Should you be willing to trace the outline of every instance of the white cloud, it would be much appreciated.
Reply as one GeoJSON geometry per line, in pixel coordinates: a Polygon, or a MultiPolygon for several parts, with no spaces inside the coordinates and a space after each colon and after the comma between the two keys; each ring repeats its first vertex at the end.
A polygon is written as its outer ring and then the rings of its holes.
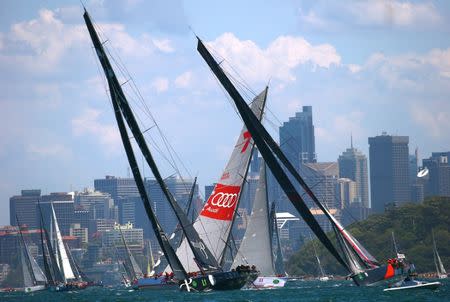
{"type": "Polygon", "coordinates": [[[171,46],[171,41],[168,39],[153,39],[152,41],[156,48],[163,52],[169,53],[174,52],[174,49],[172,45],[171,46]]]}
{"type": "Polygon", "coordinates": [[[360,65],[354,64],[348,64],[347,66],[351,73],[358,73],[361,69],[362,67],[360,65]]]}
{"type": "Polygon", "coordinates": [[[99,141],[105,148],[106,153],[114,152],[120,149],[121,142],[118,130],[115,125],[108,125],[102,124],[99,120],[101,115],[101,111],[90,108],[86,108],[82,114],[75,118],[71,120],[72,127],[72,131],[75,136],[91,136],[94,141],[99,141]]]}
{"type": "MultiPolygon", "coordinates": [[[[5,34],[0,32],[0,65],[16,69],[21,66],[28,72],[52,72],[60,67],[66,56],[70,54],[71,58],[76,57],[77,52],[89,57],[92,43],[85,25],[64,23],[60,17],[70,17],[77,9],[68,7],[54,10],[40,9],[37,19],[13,24],[10,31],[5,34]]],[[[102,30],[98,31],[101,41],[109,41],[103,45],[109,48],[113,47],[120,55],[135,58],[142,58],[147,57],[157,49],[168,53],[173,50],[169,40],[156,40],[144,33],[137,37],[131,36],[123,24],[111,23],[99,23],[98,27],[102,30]]]]}
{"type": "Polygon", "coordinates": [[[375,1],[369,0],[352,0],[348,1],[341,1],[334,3],[327,1],[314,1],[314,4],[310,7],[299,8],[299,20],[304,24],[315,28],[322,29],[335,30],[343,25],[352,26],[356,25],[366,27],[391,27],[420,29],[434,27],[442,24],[444,19],[434,4],[430,1],[423,3],[410,1],[388,0],[379,0],[375,1]]]}
{"type": "Polygon", "coordinates": [[[448,136],[448,129],[450,129],[450,106],[447,102],[443,103],[439,102],[433,102],[433,106],[428,106],[427,104],[419,103],[415,103],[411,106],[410,111],[411,116],[414,122],[421,127],[425,128],[430,135],[435,138],[442,139],[448,136]]]}
{"type": "Polygon", "coordinates": [[[31,144],[26,147],[26,152],[33,157],[39,157],[52,158],[56,157],[63,158],[68,158],[72,155],[72,151],[68,148],[65,146],[60,144],[42,145],[31,144]]]}
{"type": "Polygon", "coordinates": [[[169,86],[169,82],[167,78],[163,77],[158,77],[153,80],[151,85],[153,89],[154,89],[159,93],[167,91],[169,86]]]}
{"type": "Polygon", "coordinates": [[[175,80],[175,86],[178,88],[184,88],[188,87],[192,80],[192,73],[191,71],[187,71],[178,76],[175,80]]]}
{"type": "Polygon", "coordinates": [[[363,25],[392,26],[399,26],[401,27],[423,25],[428,26],[437,24],[441,22],[441,17],[433,3],[414,3],[406,1],[399,1],[385,0],[371,1],[368,0],[364,1],[357,1],[346,6],[352,17],[353,16],[356,23],[363,25]]]}
{"type": "Polygon", "coordinates": [[[217,53],[229,60],[235,68],[239,69],[244,79],[251,82],[267,82],[271,77],[287,82],[296,80],[293,70],[300,65],[308,63],[315,67],[329,68],[334,65],[340,65],[341,58],[332,45],[326,44],[313,46],[303,38],[290,36],[281,36],[276,39],[265,49],[261,49],[257,44],[250,40],[240,40],[231,33],[224,33],[215,40],[207,44],[212,47],[214,54],[217,53]]]}

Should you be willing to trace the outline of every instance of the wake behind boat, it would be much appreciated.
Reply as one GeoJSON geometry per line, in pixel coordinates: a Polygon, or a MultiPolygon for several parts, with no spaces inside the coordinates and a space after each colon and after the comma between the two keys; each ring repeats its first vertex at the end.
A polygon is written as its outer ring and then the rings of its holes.
{"type": "Polygon", "coordinates": [[[425,289],[434,290],[438,288],[442,285],[441,283],[437,281],[433,282],[429,282],[417,280],[409,279],[410,280],[405,280],[395,284],[388,288],[382,290],[385,291],[393,291],[408,290],[412,290],[425,289]]]}

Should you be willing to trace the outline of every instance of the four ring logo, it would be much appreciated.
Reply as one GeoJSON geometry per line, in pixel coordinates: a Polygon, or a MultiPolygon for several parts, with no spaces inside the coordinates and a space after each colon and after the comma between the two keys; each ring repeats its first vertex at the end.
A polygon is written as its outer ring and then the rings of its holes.
{"type": "Polygon", "coordinates": [[[238,195],[237,193],[232,193],[218,192],[218,193],[214,195],[214,197],[210,200],[210,204],[214,206],[225,208],[231,208],[235,205],[237,201],[238,195]]]}

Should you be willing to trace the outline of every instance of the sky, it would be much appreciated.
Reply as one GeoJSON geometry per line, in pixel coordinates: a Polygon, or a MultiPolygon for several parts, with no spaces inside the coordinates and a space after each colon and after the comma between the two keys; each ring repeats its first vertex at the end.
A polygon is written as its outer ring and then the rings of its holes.
{"type": "MultiPolygon", "coordinates": [[[[84,0],[85,5],[100,32],[105,46],[127,72],[119,75],[144,130],[165,178],[176,172],[164,152],[159,133],[163,134],[180,159],[177,165],[184,176],[198,176],[200,187],[215,182],[226,164],[242,124],[228,97],[196,50],[196,34],[240,81],[248,101],[269,84],[269,92],[265,125],[278,141],[278,126],[306,105],[312,105],[318,161],[334,161],[350,144],[351,133],[354,146],[368,155],[368,138],[383,133],[409,136],[410,153],[419,147],[419,158],[427,158],[435,151],[450,151],[450,4],[446,1],[298,1],[201,1],[84,0]],[[143,99],[133,96],[132,85],[137,86],[143,99]]],[[[0,225],[9,224],[9,198],[24,189],[41,189],[43,194],[93,187],[93,180],[107,175],[128,177],[128,167],[105,84],[82,17],[83,9],[80,1],[48,1],[2,0],[0,4],[0,225]]],[[[149,177],[148,167],[142,173],[149,177]]]]}

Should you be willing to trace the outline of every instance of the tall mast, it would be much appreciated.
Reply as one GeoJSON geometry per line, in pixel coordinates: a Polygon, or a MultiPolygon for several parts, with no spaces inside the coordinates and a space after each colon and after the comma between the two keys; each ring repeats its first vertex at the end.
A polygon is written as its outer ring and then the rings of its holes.
{"type": "MultiPolygon", "coordinates": [[[[347,264],[342,258],[306,205],[303,199],[298,193],[281,167],[279,163],[270,149],[274,147],[278,148],[273,140],[250,109],[244,100],[218,64],[208,51],[198,37],[198,44],[197,49],[213,72],[234,101],[236,106],[260,152],[264,159],[286,194],[304,220],[310,227],[319,239],[336,259],[349,271],[350,270],[347,264]]],[[[283,158],[287,160],[284,156],[278,156],[280,152],[273,150],[284,164],[283,158]]],[[[292,174],[290,167],[294,168],[291,165],[287,167],[292,174]]],[[[312,193],[309,189],[308,194],[312,193]]]]}
{"type": "MultiPolygon", "coordinates": [[[[290,162],[270,135],[250,110],[242,97],[217,63],[208,51],[200,39],[197,36],[198,42],[197,49],[233,100],[258,147],[260,150],[260,144],[264,144],[265,156],[271,158],[271,160],[266,160],[272,171],[275,169],[281,169],[280,166],[271,152],[271,150],[292,175],[314,202],[323,212],[329,220],[331,224],[336,226],[346,241],[350,243],[352,247],[361,259],[370,266],[375,267],[378,265],[376,259],[367,252],[340,224],[328,211],[317,198],[309,187],[290,162]],[[255,136],[259,136],[258,140],[255,136]],[[270,156],[267,152],[271,153],[270,156]]],[[[304,201],[292,185],[289,179],[285,176],[275,176],[288,197],[311,228],[316,234],[319,239],[343,266],[349,269],[349,267],[342,258],[329,240],[321,229],[317,222],[309,210],[304,201]],[[290,185],[282,184],[287,181],[290,185]],[[323,233],[319,235],[315,232],[323,233]],[[286,181],[281,180],[283,177],[286,181]]]]}
{"type": "Polygon", "coordinates": [[[131,145],[119,106],[120,99],[124,97],[117,79],[102,46],[88,14],[85,9],[85,12],[83,16],[90,35],[100,61],[107,77],[111,99],[113,105],[115,117],[118,124],[122,142],[124,146],[131,169],[148,217],[151,223],[157,239],[174,273],[175,277],[179,280],[187,280],[188,278],[187,274],[178,258],[152,209],[151,206],[150,200],[145,189],[144,183],[140,173],[138,164],[131,145]]]}

